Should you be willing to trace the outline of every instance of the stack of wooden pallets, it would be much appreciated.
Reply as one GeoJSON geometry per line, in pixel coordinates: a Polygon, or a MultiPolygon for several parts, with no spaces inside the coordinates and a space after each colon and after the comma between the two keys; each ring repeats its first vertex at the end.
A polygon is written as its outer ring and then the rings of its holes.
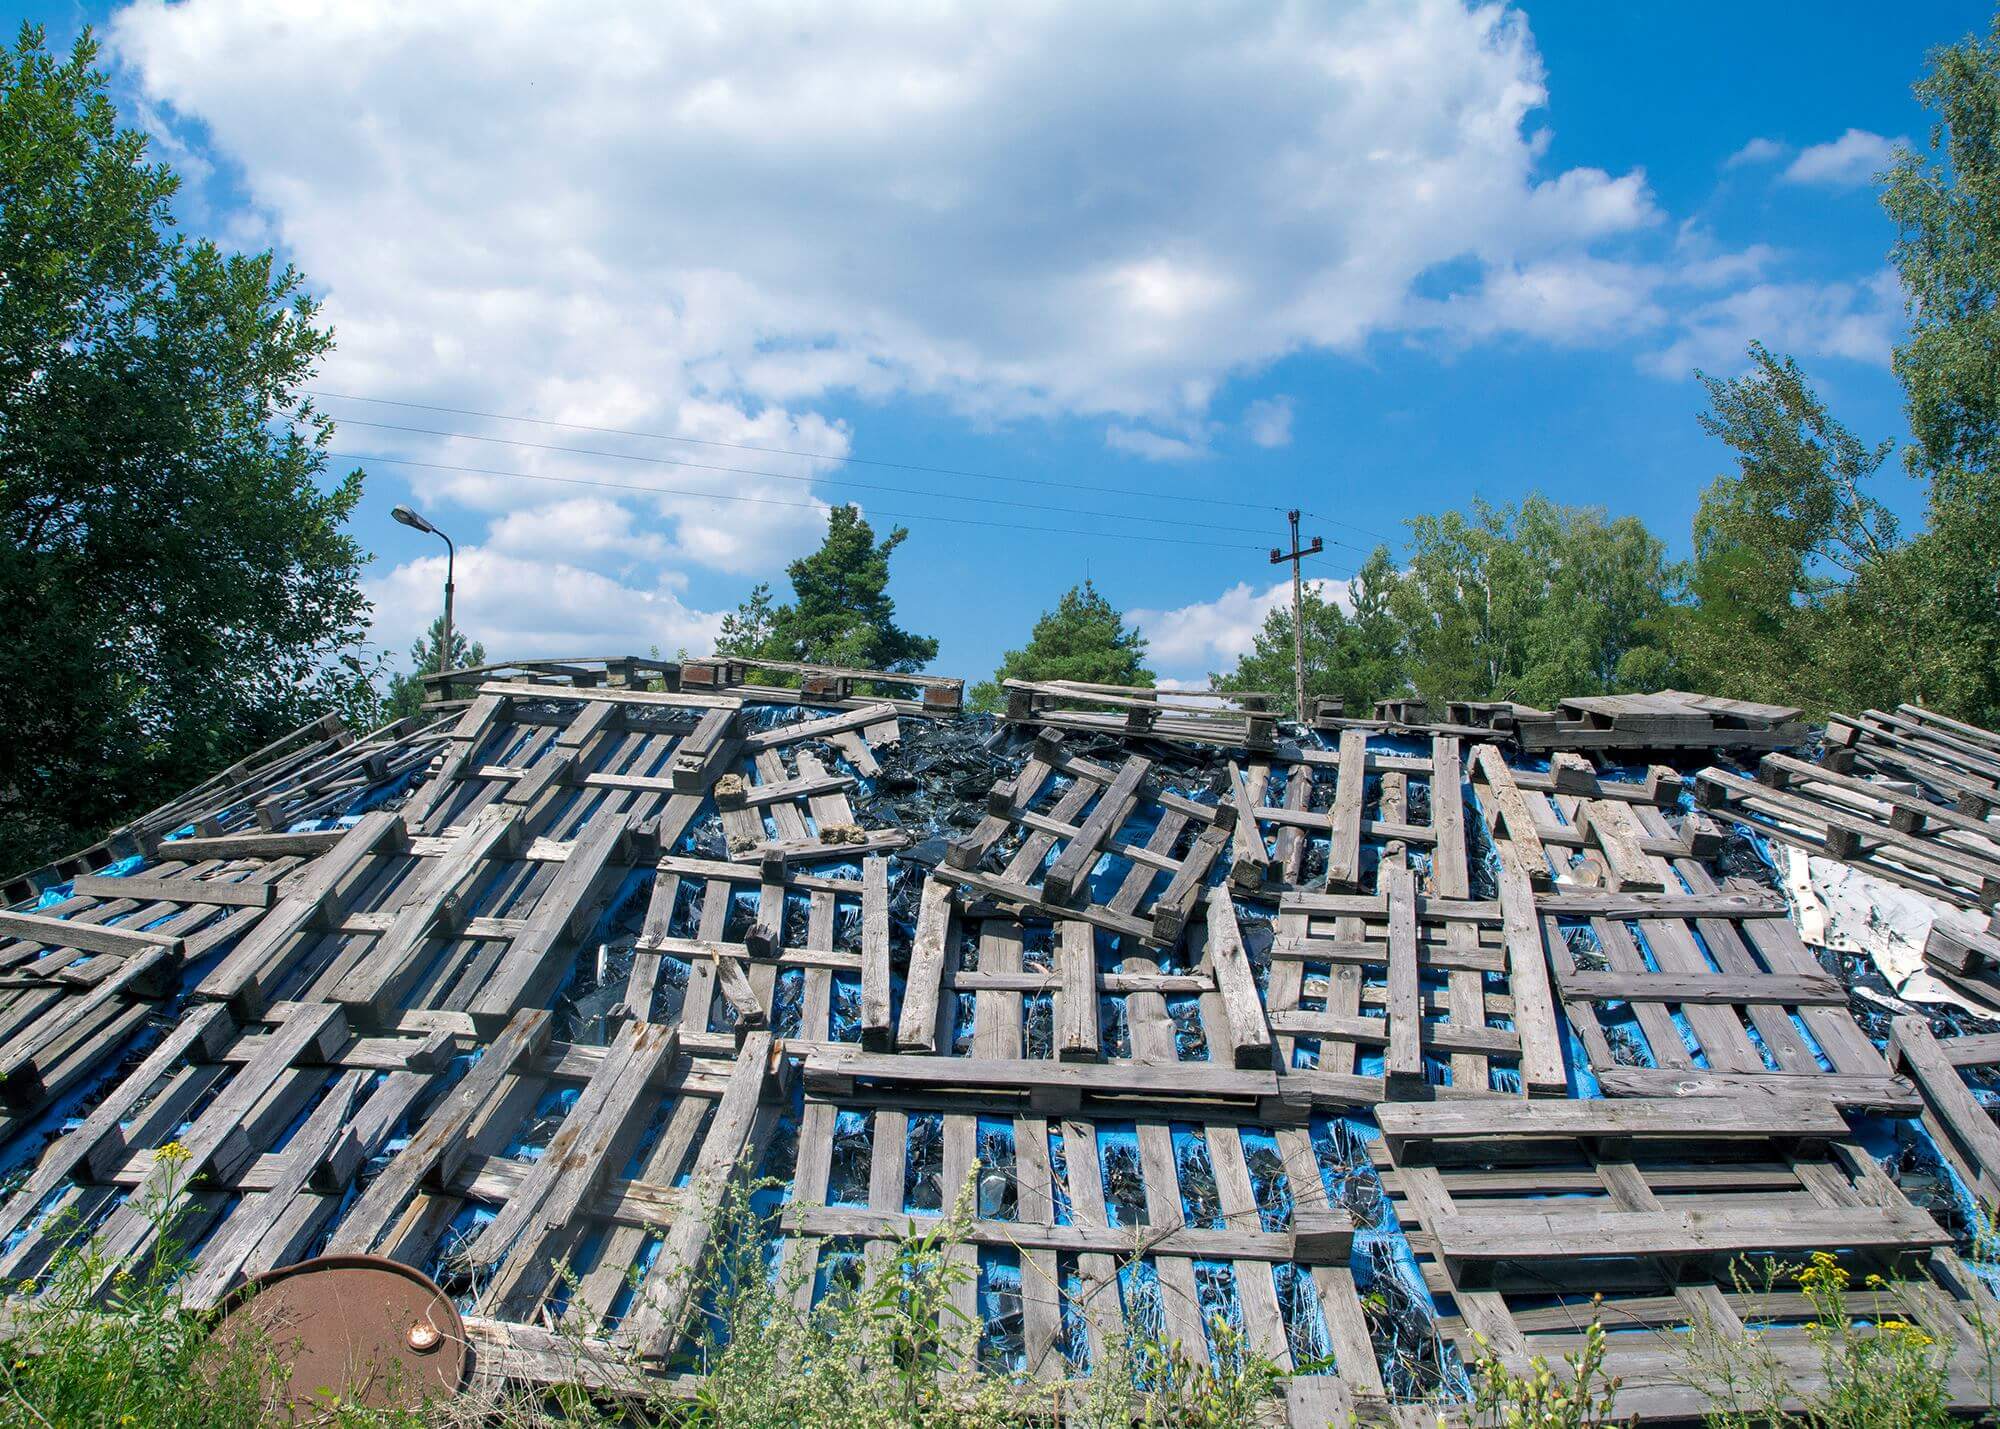
{"type": "MultiPolygon", "coordinates": [[[[1698,1417],[1671,1346],[1796,1316],[1797,1293],[1745,1294],[1732,1272],[1822,1249],[1892,1285],[1949,1356],[1950,1395],[1975,1404],[1973,1326],[2000,1310],[1945,1231],[1864,1150],[1869,1117],[1924,1131],[1965,1184],[1988,1196],[2000,1157],[1981,1096],[2000,1052],[1906,1019],[1878,1046],[1767,887],[1725,874],[1715,860],[1737,820],[1976,904],[1983,833],[1950,782],[1864,780],[1903,756],[1969,784],[1991,735],[1918,717],[1854,724],[1851,765],[1767,757],[1758,780],[1703,770],[1704,811],[1685,808],[1676,769],[1616,776],[1591,761],[1623,740],[1733,748],[1792,738],[1792,712],[1684,696],[1565,703],[1546,761],[1472,724],[1391,735],[1358,723],[1281,740],[1269,701],[1222,706],[1069,685],[1011,685],[1006,774],[933,840],[865,818],[896,745],[976,737],[943,724],[956,682],[731,661],[535,661],[458,673],[446,715],[341,744],[317,726],[190,797],[115,876],[58,865],[0,917],[0,1153],[34,1165],[0,1206],[0,1278],[33,1278],[79,1233],[129,1263],[153,1249],[140,1205],[170,1177],[198,1172],[190,1303],[211,1306],[247,1276],[322,1250],[383,1253],[433,1274],[464,1307],[481,1376],[534,1383],[668,1375],[691,1327],[715,1203],[766,1173],[783,1183],[781,1269],[806,1303],[832,1279],[880,1274],[893,1244],[975,1188],[959,1310],[999,1309],[981,1347],[986,1368],[1039,1383],[1103,1369],[1130,1332],[1158,1334],[1205,1358],[1217,1315],[1284,1370],[1292,1423],[1459,1418],[1464,1366],[1485,1349],[1516,1369],[1570,1352],[1597,1313],[1614,1318],[1628,1413],[1698,1417]]],[[[1805,1392],[1821,1371],[1802,1330],[1768,1340],[1805,1392]]]]}

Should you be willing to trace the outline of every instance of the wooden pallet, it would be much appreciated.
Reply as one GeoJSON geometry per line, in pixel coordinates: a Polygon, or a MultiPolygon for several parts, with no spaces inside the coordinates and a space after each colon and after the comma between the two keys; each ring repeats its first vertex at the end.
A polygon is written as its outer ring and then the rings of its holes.
{"type": "Polygon", "coordinates": [[[1044,730],[1018,775],[993,786],[986,814],[974,831],[953,840],[947,854],[948,878],[1005,903],[1058,919],[1075,919],[1143,943],[1165,945],[1177,942],[1195,911],[1211,871],[1227,855],[1237,819],[1236,804],[1210,805],[1166,791],[1148,792],[1149,759],[1134,753],[1114,769],[1069,753],[1057,731],[1044,730]],[[1126,861],[1128,868],[1116,888],[1100,899],[1092,890],[1093,876],[1107,857],[1126,861]],[[1125,830],[1148,827],[1143,844],[1126,840],[1125,830]]]}
{"type": "Polygon", "coordinates": [[[1950,1399],[1967,1408],[1988,1402],[1973,1320],[1993,1324],[1994,1297],[1960,1264],[1931,1216],[1909,1204],[1828,1103],[1807,1097],[1717,1098],[1697,1119],[1678,1101],[1462,1102],[1384,1106],[1375,1159],[1428,1286],[1455,1307],[1442,1323],[1468,1361],[1489,1352],[1520,1374],[1535,1357],[1558,1369],[1595,1318],[1610,1332],[1603,1373],[1621,1379],[1616,1412],[1653,1419],[1699,1419],[1706,1396],[1682,1383],[1688,1327],[1702,1327],[1737,1342],[1753,1327],[1808,1394],[1823,1386],[1821,1351],[1797,1325],[1812,1309],[1788,1277],[1764,1294],[1753,1263],[1739,1286],[1746,1258],[1801,1262],[1812,1252],[1836,1249],[1858,1288],[1871,1273],[1885,1276],[1884,1302],[1932,1335],[1947,1358],[1950,1399]]]}
{"type": "Polygon", "coordinates": [[[1789,758],[1766,757],[1754,782],[1720,768],[1703,769],[1697,777],[1696,797],[1701,806],[1718,816],[1725,815],[1767,836],[1852,865],[1960,907],[1991,909],[2000,903],[2000,827],[1916,796],[1789,758]]]}
{"type": "Polygon", "coordinates": [[[1382,1386],[1348,1263],[1353,1225],[1330,1199],[1310,1139],[1302,1127],[1265,1128],[1227,1115],[1177,1124],[1161,1118],[1109,1121],[1083,1114],[1055,1117],[994,1105],[975,1096],[944,1096],[916,1106],[863,1089],[835,1098],[808,1092],[799,1135],[800,1154],[783,1223],[792,1238],[781,1273],[805,1304],[826,1293],[828,1282],[844,1272],[866,1284],[889,1266],[895,1241],[944,1211],[971,1179],[974,1217],[961,1253],[973,1275],[961,1288],[963,1312],[976,1321],[982,1292],[997,1294],[1018,1313],[989,1328],[1018,1335],[1019,1357],[992,1365],[1044,1380],[1105,1366],[1130,1330],[1163,1334],[1198,1353],[1208,1339],[1203,1308],[1231,1319],[1254,1351],[1291,1370],[1296,1349],[1336,1358],[1341,1375],[1379,1394],[1382,1386]]]}
{"type": "Polygon", "coordinates": [[[1229,695],[1065,681],[1034,682],[1010,679],[1002,683],[1007,699],[1003,719],[1010,723],[1082,733],[1139,736],[1179,743],[1205,744],[1266,751],[1274,747],[1279,712],[1276,696],[1250,693],[1229,695]]]}
{"type": "Polygon", "coordinates": [[[1892,1065],[1917,1083],[1923,1098],[1922,1122],[1937,1147],[1989,1217],[2000,1215],[2000,1129],[1967,1080],[1977,1077],[1990,1097],[2000,1086],[2000,1036],[1978,1034],[1939,1039],[1922,1018],[1901,1015],[1893,1023],[1889,1054],[1892,1065]]]}
{"type": "Polygon", "coordinates": [[[1564,1012],[1599,1087],[1610,1096],[1693,1096],[1796,1085],[1845,1107],[1910,1112],[1916,1105],[1913,1087],[1893,1075],[1848,1010],[1846,990],[1822,970],[1803,944],[1782,900],[1764,890],[1720,885],[1657,807],[1517,789],[1513,816],[1497,803],[1491,815],[1502,866],[1501,893],[1542,861],[1550,880],[1531,900],[1564,1012]],[[1547,837],[1557,827],[1579,832],[1580,844],[1568,850],[1547,837]]]}
{"type": "MultiPolygon", "coordinates": [[[[170,1174],[155,1152],[178,1138],[198,1168],[196,1304],[307,1248],[380,1251],[440,1275],[466,1308],[482,1382],[570,1380],[621,1394],[681,1344],[715,1202],[763,1170],[789,1179],[781,1260],[808,1301],[836,1274],[874,1275],[978,1163],[989,1199],[974,1218],[963,1307],[1019,1305],[1021,1374],[1061,1377],[1140,1323],[1204,1356],[1203,1298],[1283,1365],[1290,1422],[1433,1423],[1434,1413],[1384,1398],[1408,1368],[1376,1357],[1366,1267],[1397,1233],[1353,1193],[1380,1172],[1455,1341],[1491,1331],[1510,1364],[1570,1348],[1590,1289],[1646,1327],[1761,1314],[1718,1277],[1729,1253],[1841,1244],[1927,1290],[1926,1328],[1961,1335],[1937,1230],[1851,1154],[1845,1110],[1942,1113],[1957,1051],[1900,1029],[1892,1071],[1769,893],[1717,881],[1713,821],[1680,811],[1680,777],[1665,766],[1622,777],[1571,751],[1519,768],[1492,738],[1433,732],[1417,746],[1347,723],[1327,748],[1246,748],[1253,708],[1217,716],[1074,686],[1030,709],[1036,723],[1118,735],[1128,752],[1087,759],[1045,727],[938,865],[903,830],[857,828],[856,806],[909,711],[856,685],[765,698],[746,668],[697,691],[663,662],[540,662],[497,669],[445,723],[315,752],[308,739],[254,795],[226,780],[133,878],[79,877],[63,903],[0,915],[0,1143],[77,1098],[81,1115],[0,1211],[1,1274],[35,1275],[65,1234],[45,1213],[65,1207],[129,1258],[148,1246],[140,1205],[170,1174]],[[1218,745],[1208,789],[1167,790],[1159,739],[1218,745]],[[1558,1302],[1533,1300],[1519,1246],[1565,1286],[1558,1302]],[[325,819],[416,782],[403,804],[325,819]],[[1571,1072],[1607,1095],[1569,1100],[1571,1072]],[[1386,1142],[1357,1152],[1372,1112],[1386,1142]]],[[[1632,1337],[1616,1347],[1636,1412],[1681,1413],[1664,1365],[1632,1337]]],[[[1948,806],[1931,801],[1921,837],[1974,836],[1948,806]]],[[[1767,767],[1819,788],[1841,772],[1776,758],[1767,767]]]]}
{"type": "Polygon", "coordinates": [[[1829,718],[1822,757],[1825,767],[1837,773],[1873,773],[1919,785],[1963,814],[1980,819],[2000,806],[2000,734],[1938,715],[1913,704],[1902,704],[1893,712],[1870,710],[1857,717],[1836,714],[1829,718]]]}
{"type": "Polygon", "coordinates": [[[1668,690],[1657,693],[1584,697],[1560,701],[1556,712],[1544,713],[1518,706],[1492,712],[1492,728],[1510,736],[1523,752],[1574,751],[1643,751],[1697,749],[1782,749],[1802,745],[1812,734],[1797,709],[1668,690]]]}
{"type": "Polygon", "coordinates": [[[93,875],[118,861],[135,856],[152,857],[161,844],[187,834],[203,838],[281,829],[343,811],[360,796],[412,774],[429,760],[441,736],[423,719],[398,720],[358,740],[332,714],[300,728],[160,807],[128,823],[95,844],[44,867],[10,878],[0,889],[0,904],[19,903],[79,875],[93,875]]]}

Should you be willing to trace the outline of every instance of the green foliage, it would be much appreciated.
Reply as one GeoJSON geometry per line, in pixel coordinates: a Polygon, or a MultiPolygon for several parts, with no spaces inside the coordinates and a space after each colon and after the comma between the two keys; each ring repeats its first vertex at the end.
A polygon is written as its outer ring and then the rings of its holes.
{"type": "Polygon", "coordinates": [[[1893,357],[1915,443],[1904,453],[1909,471],[1930,484],[1926,532],[1911,545],[1906,595],[1925,640],[1917,658],[1923,679],[1912,690],[1948,713],[1989,724],[2000,722],[2000,355],[2000,124],[2000,17],[1984,42],[1974,37],[1933,52],[1930,71],[1914,88],[1936,117],[1926,152],[1904,148],[1886,175],[1883,205],[1900,232],[1891,254],[1909,302],[1912,332],[1893,357]]]}
{"type": "MultiPolygon", "coordinates": [[[[0,1355],[0,1403],[7,1405],[7,1422],[113,1429],[250,1429],[262,1422],[261,1397],[273,1374],[262,1349],[247,1339],[223,1349],[209,1340],[203,1322],[178,1310],[172,1285],[187,1263],[175,1226],[185,1206],[185,1182],[175,1177],[146,1209],[159,1236],[159,1253],[131,1272],[108,1265],[97,1247],[78,1242],[59,1253],[40,1297],[21,1297],[12,1313],[9,1339],[0,1355]]],[[[171,1143],[160,1154],[171,1171],[178,1147],[171,1143]]]]}
{"type": "MultiPolygon", "coordinates": [[[[418,714],[427,696],[423,676],[438,673],[440,665],[439,647],[443,637],[443,618],[441,613],[410,649],[411,670],[406,674],[399,672],[390,677],[382,713],[386,719],[396,719],[418,714]]],[[[451,639],[450,668],[456,669],[479,665],[486,660],[486,651],[481,643],[467,640],[462,630],[454,628],[451,639]]]]}
{"type": "Polygon", "coordinates": [[[1485,1355],[1471,1367],[1476,1422],[1505,1429],[1580,1429],[1584,1426],[1615,1423],[1614,1408],[1620,1381],[1603,1373],[1607,1336],[1595,1316],[1586,1331],[1584,1347],[1563,1358],[1567,1373],[1552,1369],[1541,1356],[1531,1357],[1525,1373],[1514,1373],[1498,1356],[1485,1355]]]}
{"type": "Polygon", "coordinates": [[[1792,1287],[1805,1295],[1813,1316],[1804,1330],[1817,1355],[1822,1388],[1807,1393],[1794,1384],[1791,1369],[1773,1347],[1769,1331],[1739,1328],[1704,1318],[1692,1326],[1683,1347],[1682,1381],[1708,1395],[1712,1407],[1703,1419],[1710,1429],[1938,1429],[1960,1422],[1950,1411],[1948,1345],[1941,1345],[1917,1323],[1923,1302],[1906,1303],[1899,1288],[1871,1274],[1858,1298],[1850,1287],[1850,1275],[1833,1254],[1821,1250],[1803,1264],[1737,1262],[1731,1272],[1738,1292],[1753,1303],[1792,1287]]]}
{"type": "Polygon", "coordinates": [[[1414,554],[1389,601],[1404,632],[1408,680],[1426,699],[1497,698],[1547,707],[1563,697],[1659,687],[1669,676],[1670,664],[1654,630],[1666,611],[1670,576],[1662,543],[1634,517],[1609,520],[1601,509],[1559,506],[1536,494],[1516,509],[1476,501],[1469,515],[1454,512],[1412,519],[1414,554]]]}
{"type": "MultiPolygon", "coordinates": [[[[1352,616],[1310,584],[1302,589],[1301,608],[1307,713],[1319,697],[1339,697],[1348,714],[1370,715],[1374,701],[1404,689],[1404,634],[1391,605],[1399,577],[1385,547],[1378,546],[1349,585],[1352,616]]],[[[1294,703],[1294,636],[1290,603],[1274,607],[1234,671],[1209,675],[1212,689],[1227,692],[1265,692],[1278,695],[1288,712],[1294,703]]]]}
{"type": "Polygon", "coordinates": [[[795,594],[792,603],[774,606],[768,586],[759,584],[738,611],[724,619],[716,653],[758,658],[914,673],[937,654],[937,640],[908,633],[894,624],[894,603],[887,594],[890,556],[909,534],[898,526],[880,544],[857,506],[845,505],[831,510],[827,535],[819,551],[791,563],[787,570],[795,594]]]}
{"type": "MultiPolygon", "coordinates": [[[[552,1350],[579,1366],[579,1383],[524,1390],[469,1392],[406,1415],[329,1401],[313,1422],[373,1429],[594,1429],[642,1425],[671,1429],[982,1429],[1046,1420],[1095,1429],[1128,1429],[1134,1424],[1210,1429],[1283,1421],[1276,1400],[1283,1374],[1219,1319],[1210,1325],[1215,1361],[1141,1333],[1106,1346],[1108,1362],[1085,1382],[1012,1377],[981,1359],[981,1323],[961,1307],[978,1274],[967,1235],[973,1218],[976,1163],[948,1215],[886,1248],[867,1278],[839,1272],[809,1309],[804,1267],[781,1273],[776,1217],[759,1214],[754,1197],[769,1184],[738,1178],[710,1216],[709,1254],[690,1277],[688,1301],[700,1307],[685,1368],[700,1375],[687,1395],[610,1347],[606,1328],[575,1312],[559,1322],[552,1350]]],[[[243,1429],[262,1422],[286,1380],[269,1346],[246,1339],[218,1347],[203,1318],[179,1310],[172,1289],[190,1262],[173,1229],[187,1196],[179,1184],[153,1208],[160,1250],[142,1277],[114,1279],[95,1248],[74,1242],[57,1253],[42,1297],[21,1303],[0,1352],[0,1395],[10,1402],[7,1421],[127,1429],[243,1429]],[[108,1279],[115,1286],[107,1304],[95,1292],[108,1279]]]]}
{"type": "Polygon", "coordinates": [[[374,696],[358,656],[368,611],[357,580],[361,552],[344,527],[361,491],[358,473],[322,488],[330,426],[300,393],[332,342],[299,275],[266,254],[228,255],[173,230],[174,174],[146,160],[146,138],[119,126],[87,32],[65,61],[48,53],[40,30],[24,26],[12,50],[0,49],[0,435],[0,603],[9,623],[0,675],[0,864],[11,870],[70,848],[333,706],[366,721],[374,696]]]}
{"type": "Polygon", "coordinates": [[[1155,677],[1143,664],[1147,642],[1137,629],[1125,626],[1122,614],[1088,580],[1064,593],[1056,609],[1044,613],[1036,623],[1024,649],[1007,651],[992,680],[974,685],[970,698],[974,709],[994,710],[1003,703],[1003,682],[1010,679],[1030,681],[1064,681],[1127,686],[1150,685],[1155,677]]]}
{"type": "Polygon", "coordinates": [[[1712,694],[1797,704],[1812,711],[1892,703],[1921,679],[1909,662],[1918,640],[1903,599],[1904,552],[1895,518],[1867,489],[1894,444],[1867,446],[1830,415],[1795,362],[1752,344],[1752,372],[1730,381],[1699,374],[1711,401],[1701,425],[1737,454],[1738,475],[1719,477],[1705,493],[1694,524],[1695,552],[1687,574],[1692,602],[1674,611],[1670,623],[1674,651],[1689,684],[1712,694]]]}

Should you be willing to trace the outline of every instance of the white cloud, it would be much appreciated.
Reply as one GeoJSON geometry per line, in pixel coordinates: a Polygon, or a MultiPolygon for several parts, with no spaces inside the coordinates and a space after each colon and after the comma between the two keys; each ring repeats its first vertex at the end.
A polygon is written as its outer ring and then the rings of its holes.
{"type": "Polygon", "coordinates": [[[1108,448],[1153,461],[1176,461],[1189,460],[1204,454],[1204,448],[1192,441],[1155,432],[1113,424],[1105,430],[1105,444],[1108,448]]]}
{"type": "Polygon", "coordinates": [[[1194,17],[1176,8],[1038,5],[918,14],[899,4],[689,7],[350,3],[298,10],[247,0],[138,1],[114,17],[111,39],[152,103],[200,124],[326,297],[343,339],[334,374],[343,390],[471,393],[568,418],[590,405],[669,423],[696,398],[755,412],[843,391],[936,393],[967,412],[1072,412],[1156,423],[1194,419],[1218,379],[1305,346],[1347,347],[1403,321],[1402,298],[1416,274],[1465,253],[1508,265],[1647,224],[1656,217],[1643,173],[1540,172],[1544,141],[1525,122],[1546,100],[1541,60],[1520,14],[1435,0],[1291,8],[1223,6],[1194,17]]]}
{"type": "Polygon", "coordinates": [[[1893,270],[1883,269],[1861,283],[1761,283],[1698,306],[1684,320],[1681,333],[1666,349],[1642,358],[1641,367],[1662,377],[1685,378],[1694,367],[1725,374],[1741,369],[1749,342],[1761,341],[1773,350],[1806,359],[1832,357],[1885,366],[1906,320],[1900,285],[1893,270]]]}
{"type": "MultiPolygon", "coordinates": [[[[816,541],[853,435],[818,409],[916,395],[980,421],[1073,416],[1103,423],[1109,447],[1162,461],[1202,456],[1218,428],[1209,407],[1227,382],[1301,350],[1353,352],[1382,334],[1613,344],[1664,330],[1699,279],[1638,255],[1663,221],[1643,170],[1549,169],[1544,68],[1521,12],[1451,0],[1362,0],[1340,5],[910,7],[893,0],[682,6],[367,0],[133,0],[107,26],[123,78],[190,156],[191,184],[213,166],[235,230],[277,243],[310,277],[340,340],[321,384],[328,390],[807,453],[801,457],[334,403],[341,451],[429,461],[433,468],[377,466],[492,528],[466,541],[495,562],[548,553],[556,568],[642,594],[648,628],[709,618],[659,601],[663,567],[767,575],[816,541]],[[513,437],[570,453],[363,427],[358,420],[513,437]],[[1418,298],[1424,276],[1461,267],[1480,278],[1464,295],[1418,298]],[[497,472],[616,482],[659,494],[531,481],[497,472]]],[[[1711,329],[1762,263],[1710,261],[1711,329]]],[[[377,584],[384,632],[422,625],[395,601],[428,597],[391,579],[377,584]]],[[[530,636],[543,625],[526,609],[495,611],[495,628],[530,636]]],[[[1787,172],[1841,172],[1810,149],[1787,172]]],[[[1283,431],[1274,409],[1251,434],[1283,431]]]]}
{"type": "Polygon", "coordinates": [[[1244,425],[1249,438],[1256,446],[1269,449],[1289,446],[1292,440],[1293,404],[1289,397],[1281,395],[1270,399],[1259,399],[1249,404],[1244,417],[1244,425]]]}
{"type": "MultiPolygon", "coordinates": [[[[1148,661],[1184,686],[1201,684],[1206,672],[1229,670],[1250,649],[1270,610],[1290,604],[1291,584],[1289,577],[1261,589],[1240,581],[1214,599],[1169,610],[1134,609],[1127,618],[1148,638],[1148,661]]],[[[1347,581],[1310,579],[1304,583],[1345,610],[1352,609],[1347,581]]]]}
{"type": "Polygon", "coordinates": [[[1723,163],[1725,169],[1772,163],[1787,157],[1792,151],[1789,146],[1777,140],[1765,137],[1758,137],[1750,140],[1723,163]]]}
{"type": "MultiPolygon", "coordinates": [[[[457,553],[455,626],[497,658],[559,657],[645,651],[654,644],[669,654],[683,647],[696,654],[710,650],[722,615],[686,608],[668,580],[651,587],[623,584],[603,574],[539,555],[533,559],[474,545],[457,553]]],[[[440,611],[445,568],[443,555],[419,558],[397,567],[365,587],[378,609],[374,638],[397,658],[440,611]]]]}
{"type": "Polygon", "coordinates": [[[1508,264],[1489,267],[1478,289],[1427,306],[1439,327],[1463,339],[1489,339],[1510,334],[1524,334],[1562,345],[1604,341],[1658,327],[1668,316],[1654,296],[1663,274],[1656,266],[1572,255],[1520,265],[1508,264]]]}
{"type": "Polygon", "coordinates": [[[1786,182],[1834,187],[1851,187],[1868,183],[1891,162],[1897,141],[1868,131],[1850,128],[1835,140],[1802,149],[1782,173],[1786,182]]]}

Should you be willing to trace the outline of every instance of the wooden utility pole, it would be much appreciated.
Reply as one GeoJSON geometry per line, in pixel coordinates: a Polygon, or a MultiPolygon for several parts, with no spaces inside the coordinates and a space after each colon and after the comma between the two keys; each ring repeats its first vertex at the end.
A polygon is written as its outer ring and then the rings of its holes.
{"type": "Polygon", "coordinates": [[[1309,547],[1301,547],[1299,528],[1300,511],[1293,509],[1287,513],[1290,526],[1291,548],[1289,553],[1273,547],[1269,557],[1273,565],[1290,561],[1292,566],[1294,644],[1295,650],[1295,716],[1302,724],[1310,719],[1305,706],[1305,682],[1303,644],[1301,562],[1303,558],[1320,553],[1323,548],[1322,538],[1315,536],[1309,547]]]}

